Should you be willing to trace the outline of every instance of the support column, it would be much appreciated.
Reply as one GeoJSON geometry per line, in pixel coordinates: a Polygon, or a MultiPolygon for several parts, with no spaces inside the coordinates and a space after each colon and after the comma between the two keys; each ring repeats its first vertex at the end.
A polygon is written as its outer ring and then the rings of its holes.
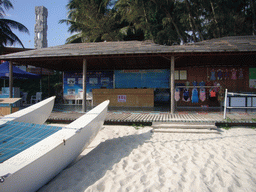
{"type": "Polygon", "coordinates": [[[13,92],[13,65],[12,61],[9,61],[9,98],[12,98],[13,92]]]}
{"type": "Polygon", "coordinates": [[[83,60],[83,93],[82,108],[82,112],[86,112],[86,80],[87,66],[87,62],[85,58],[83,60]]]}
{"type": "Polygon", "coordinates": [[[174,75],[175,71],[174,73],[175,63],[174,56],[171,57],[170,73],[170,110],[171,114],[174,114],[175,108],[174,93],[175,88],[174,85],[175,87],[175,82],[173,81],[175,81],[174,77],[175,73],[174,75]]]}

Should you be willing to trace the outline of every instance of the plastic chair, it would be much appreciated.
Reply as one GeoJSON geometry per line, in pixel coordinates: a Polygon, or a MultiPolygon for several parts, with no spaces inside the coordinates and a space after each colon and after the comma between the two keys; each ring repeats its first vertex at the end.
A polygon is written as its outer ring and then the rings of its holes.
{"type": "MultiPolygon", "coordinates": [[[[83,100],[83,91],[80,91],[76,97],[75,100],[75,104],[79,104],[80,103],[78,102],[83,100]]],[[[92,106],[93,99],[91,94],[90,93],[86,93],[86,102],[87,102],[92,106]]]]}
{"type": "Polygon", "coordinates": [[[36,95],[32,95],[31,97],[31,101],[30,101],[32,105],[33,101],[36,103],[42,100],[42,92],[36,92],[36,95]]]}
{"type": "Polygon", "coordinates": [[[81,91],[77,93],[79,94],[77,96],[76,94],[75,100],[75,104],[79,104],[80,99],[82,102],[83,98],[83,91],[81,91]]]}
{"type": "Polygon", "coordinates": [[[86,96],[86,100],[92,107],[93,105],[93,99],[91,91],[90,93],[87,93],[86,96]]]}

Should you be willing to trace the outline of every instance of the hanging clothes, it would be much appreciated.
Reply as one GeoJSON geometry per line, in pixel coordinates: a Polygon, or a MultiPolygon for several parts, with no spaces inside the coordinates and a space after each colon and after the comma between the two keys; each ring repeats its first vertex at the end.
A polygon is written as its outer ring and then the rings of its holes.
{"type": "Polygon", "coordinates": [[[192,103],[198,103],[199,101],[198,95],[198,91],[195,87],[192,91],[192,103]]]}
{"type": "Polygon", "coordinates": [[[193,86],[197,86],[197,81],[193,81],[192,84],[193,86]]]}
{"type": "Polygon", "coordinates": [[[242,68],[240,68],[238,73],[239,73],[238,79],[243,79],[243,72],[242,68]]]}
{"type": "Polygon", "coordinates": [[[224,75],[224,79],[227,80],[229,79],[229,71],[230,70],[226,69],[224,75]]]}
{"type": "Polygon", "coordinates": [[[216,93],[214,89],[213,88],[210,92],[210,97],[216,97],[216,93]]]}
{"type": "Polygon", "coordinates": [[[213,81],[217,80],[216,79],[215,74],[215,70],[213,69],[212,68],[211,73],[210,80],[213,81]]]}
{"type": "Polygon", "coordinates": [[[175,90],[175,100],[178,101],[180,100],[180,90],[181,89],[177,88],[175,90]]]}
{"type": "Polygon", "coordinates": [[[231,71],[231,78],[232,80],[236,80],[237,78],[237,74],[236,76],[237,70],[233,68],[231,71]]]}
{"type": "Polygon", "coordinates": [[[206,93],[205,88],[201,88],[200,91],[200,99],[203,103],[206,99],[206,93]]]}
{"type": "Polygon", "coordinates": [[[189,90],[188,89],[184,89],[183,94],[183,99],[182,100],[186,102],[189,102],[190,100],[189,94],[189,90]]]}
{"type": "Polygon", "coordinates": [[[219,69],[217,71],[217,80],[222,80],[222,75],[223,77],[222,71],[223,70],[219,69]]]}
{"type": "Polygon", "coordinates": [[[211,89],[209,93],[209,100],[214,101],[216,100],[217,96],[217,94],[214,89],[211,89]]]}
{"type": "Polygon", "coordinates": [[[207,84],[203,81],[201,81],[199,84],[199,86],[203,87],[207,84]]]}
{"type": "Polygon", "coordinates": [[[190,84],[190,82],[188,81],[186,81],[185,86],[189,86],[190,84]]]}

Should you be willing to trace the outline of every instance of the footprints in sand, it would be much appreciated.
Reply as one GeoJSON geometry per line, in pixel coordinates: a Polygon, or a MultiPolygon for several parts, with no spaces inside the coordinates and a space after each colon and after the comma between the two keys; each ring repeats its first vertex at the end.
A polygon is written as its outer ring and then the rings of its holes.
{"type": "MultiPolygon", "coordinates": [[[[175,134],[157,133],[150,135],[146,134],[142,137],[137,136],[137,130],[127,128],[126,131],[114,129],[109,131],[106,127],[102,133],[106,139],[110,140],[101,145],[97,152],[91,153],[91,158],[95,163],[85,161],[90,167],[83,170],[79,174],[81,177],[83,171],[86,176],[76,184],[82,186],[80,191],[102,191],[106,192],[119,191],[139,192],[150,191],[164,191],[162,192],[177,191],[205,192],[210,191],[255,191],[256,187],[256,163],[255,132],[249,134],[241,134],[244,129],[240,132],[233,130],[225,131],[220,135],[216,136],[211,135],[187,134],[175,134]],[[100,165],[97,162],[105,162],[106,166],[102,166],[102,170],[98,169],[100,165]],[[94,154],[99,154],[106,159],[95,158],[94,154]],[[87,181],[95,177],[89,186],[85,186],[87,181]],[[111,160],[111,163],[107,163],[107,159],[111,160]],[[111,132],[110,136],[104,133],[111,132]],[[98,172],[91,174],[96,170],[98,172]]],[[[72,192],[77,190],[68,190],[72,192]]]]}

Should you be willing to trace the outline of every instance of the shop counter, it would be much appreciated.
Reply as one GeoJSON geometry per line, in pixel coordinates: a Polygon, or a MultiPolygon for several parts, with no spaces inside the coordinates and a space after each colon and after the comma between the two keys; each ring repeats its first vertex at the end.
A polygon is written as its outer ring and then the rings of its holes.
{"type": "Polygon", "coordinates": [[[154,90],[152,89],[94,89],[92,90],[93,98],[93,105],[97,105],[106,100],[110,100],[110,102],[109,106],[118,107],[124,107],[122,106],[129,107],[154,107],[154,90]]]}

